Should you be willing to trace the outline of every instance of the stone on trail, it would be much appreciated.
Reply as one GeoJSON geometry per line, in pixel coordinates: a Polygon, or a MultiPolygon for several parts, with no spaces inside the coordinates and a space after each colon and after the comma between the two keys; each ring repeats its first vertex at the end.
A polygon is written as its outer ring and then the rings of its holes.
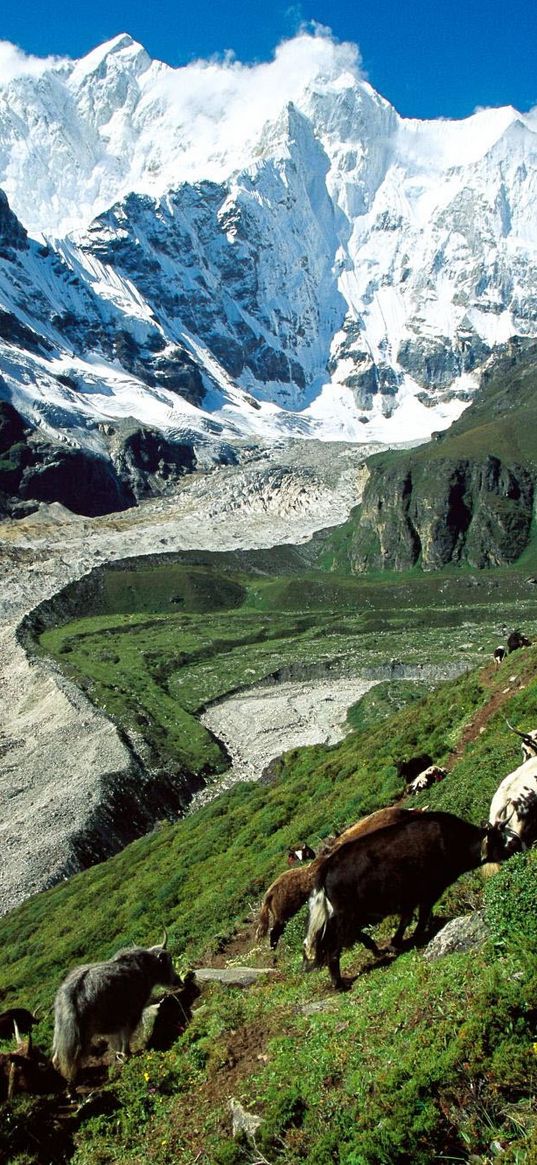
{"type": "Polygon", "coordinates": [[[254,968],[237,966],[239,967],[209,968],[200,968],[195,971],[196,979],[200,982],[207,982],[214,981],[236,986],[249,986],[264,976],[279,973],[273,968],[254,968]]]}

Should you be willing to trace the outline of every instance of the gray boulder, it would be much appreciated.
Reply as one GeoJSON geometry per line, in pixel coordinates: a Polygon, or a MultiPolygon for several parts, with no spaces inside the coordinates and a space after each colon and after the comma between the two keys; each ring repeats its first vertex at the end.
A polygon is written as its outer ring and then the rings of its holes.
{"type": "Polygon", "coordinates": [[[488,937],[488,933],[482,912],[477,911],[470,914],[453,919],[439,931],[425,949],[423,953],[425,958],[429,961],[433,961],[444,956],[457,952],[464,952],[482,946],[488,937]]]}

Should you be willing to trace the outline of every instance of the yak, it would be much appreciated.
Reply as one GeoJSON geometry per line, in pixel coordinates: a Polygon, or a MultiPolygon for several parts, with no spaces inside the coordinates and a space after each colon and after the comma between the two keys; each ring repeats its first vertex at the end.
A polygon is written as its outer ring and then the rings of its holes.
{"type": "Polygon", "coordinates": [[[155,1004],[144,1010],[143,1017],[144,1024],[147,1017],[151,1019],[151,1032],[146,1043],[147,1050],[167,1051],[183,1032],[192,1018],[192,1004],[201,995],[201,990],[196,981],[195,972],[188,971],[182,981],[180,988],[166,994],[155,1004]]]}
{"type": "Polygon", "coordinates": [[[447,775],[447,769],[441,767],[433,763],[423,771],[408,785],[407,792],[414,794],[429,788],[435,783],[444,780],[447,775]]]}
{"type": "Polygon", "coordinates": [[[517,629],[515,629],[508,635],[507,642],[507,649],[509,654],[524,647],[530,647],[532,644],[530,640],[517,629]]]}
{"type": "Polygon", "coordinates": [[[0,1039],[4,1039],[8,1038],[13,1034],[17,1040],[21,1034],[26,1034],[31,1032],[32,1028],[38,1021],[38,1016],[27,1009],[20,1007],[14,1007],[0,1013],[0,1039]]]}
{"type": "Polygon", "coordinates": [[[522,751],[523,762],[531,759],[537,756],[537,729],[535,729],[525,732],[518,729],[511,725],[509,721],[505,717],[505,722],[510,730],[522,739],[522,743],[521,747],[522,751]]]}
{"type": "Polygon", "coordinates": [[[288,850],[288,865],[294,867],[298,863],[303,863],[315,859],[316,855],[315,851],[307,844],[309,843],[302,842],[299,846],[288,850]]]}
{"type": "Polygon", "coordinates": [[[154,987],[158,984],[173,987],[181,986],[181,981],[175,972],[170,954],[166,949],[166,933],[162,944],[149,948],[135,947],[118,951],[110,960],[77,967],[70,972],[58,990],[55,1001],[55,1020],[52,1062],[70,1084],[74,1082],[81,1062],[88,1055],[93,1035],[105,1036],[114,1050],[121,1055],[129,1055],[131,1038],[137,1026],[154,987]]]}
{"type": "Polygon", "coordinates": [[[340,966],[341,950],[360,941],[377,955],[381,952],[374,941],[363,928],[391,915],[399,914],[401,921],[391,945],[400,945],[415,910],[419,911],[417,926],[413,938],[416,942],[425,934],[433,906],[444,890],[462,874],[488,861],[498,861],[503,854],[501,840],[491,826],[480,828],[446,812],[425,812],[410,815],[405,819],[350,842],[326,857],[319,867],[310,903],[309,927],[304,943],[304,970],[327,965],[333,987],[343,988],[340,966]]]}
{"type": "MultiPolygon", "coordinates": [[[[317,857],[309,866],[295,867],[280,874],[272,883],[265,894],[261,907],[257,932],[257,938],[262,938],[269,932],[269,941],[271,949],[275,950],[288,922],[301,908],[307,901],[315,884],[317,873],[325,858],[324,854],[317,857]]],[[[352,839],[378,829],[386,825],[415,815],[415,811],[389,806],[367,816],[345,830],[333,840],[330,846],[330,853],[338,849],[352,839]]]]}
{"type": "MultiPolygon", "coordinates": [[[[530,848],[537,842],[537,756],[533,756],[504,778],[498,787],[492,800],[489,813],[489,822],[502,836],[504,848],[503,857],[507,857],[516,852],[530,848]]],[[[528,733],[526,739],[531,739],[528,733]]]]}

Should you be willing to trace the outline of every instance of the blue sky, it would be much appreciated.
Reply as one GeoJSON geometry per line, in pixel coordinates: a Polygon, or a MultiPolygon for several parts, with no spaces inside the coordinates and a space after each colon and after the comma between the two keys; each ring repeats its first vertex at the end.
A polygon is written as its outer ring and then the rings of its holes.
{"type": "Polygon", "coordinates": [[[512,104],[523,111],[537,105],[537,6],[529,0],[384,0],[352,3],[348,0],[304,0],[296,4],[270,0],[175,0],[91,0],[56,0],[55,4],[47,0],[5,0],[0,21],[0,39],[12,41],[30,54],[80,56],[99,43],[125,30],[144,44],[151,55],[176,65],[231,50],[244,62],[269,60],[278,41],[296,33],[302,22],[315,21],[331,28],[336,38],[358,43],[367,79],[405,115],[421,117],[463,117],[481,106],[512,104]]]}

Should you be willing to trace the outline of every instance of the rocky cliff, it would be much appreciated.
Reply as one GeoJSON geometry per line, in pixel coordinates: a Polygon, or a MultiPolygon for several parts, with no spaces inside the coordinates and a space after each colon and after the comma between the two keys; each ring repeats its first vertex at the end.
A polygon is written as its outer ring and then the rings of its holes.
{"type": "Polygon", "coordinates": [[[403,569],[418,565],[428,570],[462,562],[478,568],[514,562],[530,542],[537,474],[537,378],[535,345],[512,345],[486,377],[482,396],[447,434],[436,434],[432,442],[414,451],[381,453],[371,459],[362,502],[347,522],[344,534],[338,533],[338,546],[345,545],[344,551],[334,550],[334,565],[345,565],[356,572],[368,569],[403,569]]]}

